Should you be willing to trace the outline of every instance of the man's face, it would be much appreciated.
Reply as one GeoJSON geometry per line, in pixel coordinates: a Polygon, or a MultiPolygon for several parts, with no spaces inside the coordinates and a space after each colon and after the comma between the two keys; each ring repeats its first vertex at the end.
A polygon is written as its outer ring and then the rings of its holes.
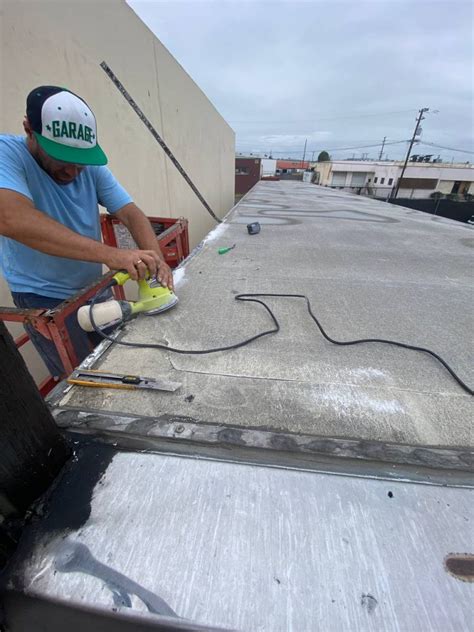
{"type": "Polygon", "coordinates": [[[31,128],[27,119],[24,120],[24,128],[27,135],[27,141],[29,150],[40,166],[55,182],[61,185],[66,185],[72,183],[80,174],[84,168],[84,165],[78,165],[71,163],[63,162],[52,158],[41,148],[32,132],[31,128]]]}

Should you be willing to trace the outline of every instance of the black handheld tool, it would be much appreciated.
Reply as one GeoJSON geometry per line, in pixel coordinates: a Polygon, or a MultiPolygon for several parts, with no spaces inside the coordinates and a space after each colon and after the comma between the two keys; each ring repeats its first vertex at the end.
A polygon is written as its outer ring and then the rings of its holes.
{"type": "Polygon", "coordinates": [[[247,225],[247,230],[250,235],[258,234],[260,232],[261,228],[259,223],[258,222],[254,222],[247,225]]]}

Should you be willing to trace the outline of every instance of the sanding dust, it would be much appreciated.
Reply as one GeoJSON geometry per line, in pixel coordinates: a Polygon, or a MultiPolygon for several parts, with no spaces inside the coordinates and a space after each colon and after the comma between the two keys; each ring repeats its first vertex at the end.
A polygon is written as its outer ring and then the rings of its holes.
{"type": "Polygon", "coordinates": [[[224,234],[227,230],[229,228],[229,224],[225,223],[220,223],[222,224],[217,225],[213,230],[209,232],[207,236],[203,239],[202,243],[205,244],[214,241],[224,234]]]}
{"type": "Polygon", "coordinates": [[[406,412],[398,400],[394,399],[383,399],[370,396],[370,395],[353,390],[339,388],[335,391],[330,390],[317,394],[316,398],[318,399],[319,403],[325,403],[329,405],[339,414],[343,416],[352,415],[353,417],[355,409],[361,412],[373,412],[382,414],[394,415],[406,412]]]}
{"type": "Polygon", "coordinates": [[[175,289],[176,287],[184,285],[187,281],[187,279],[185,275],[185,267],[179,267],[173,271],[173,277],[174,283],[175,289]]]}
{"type": "Polygon", "coordinates": [[[378,369],[370,367],[363,367],[350,370],[349,373],[352,377],[356,378],[362,381],[367,381],[371,382],[375,380],[382,380],[386,378],[386,374],[382,371],[378,369]]]}

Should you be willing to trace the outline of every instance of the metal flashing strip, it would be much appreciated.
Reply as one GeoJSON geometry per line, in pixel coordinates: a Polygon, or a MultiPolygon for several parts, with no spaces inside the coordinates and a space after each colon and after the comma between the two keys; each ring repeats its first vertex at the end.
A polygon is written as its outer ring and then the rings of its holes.
{"type": "Polygon", "coordinates": [[[149,131],[162,148],[174,165],[193,191],[205,208],[217,223],[221,223],[221,221],[213,211],[179,162],[149,120],[105,61],[102,61],[100,65],[111,80],[149,131]]]}
{"type": "Polygon", "coordinates": [[[474,487],[474,453],[470,450],[429,446],[423,448],[400,444],[289,433],[270,430],[216,425],[181,416],[164,415],[157,417],[134,416],[68,407],[53,407],[52,413],[58,425],[70,433],[79,433],[113,445],[122,450],[170,453],[193,457],[235,462],[245,462],[258,465],[307,470],[359,477],[377,478],[391,480],[402,480],[426,484],[474,487]]]}

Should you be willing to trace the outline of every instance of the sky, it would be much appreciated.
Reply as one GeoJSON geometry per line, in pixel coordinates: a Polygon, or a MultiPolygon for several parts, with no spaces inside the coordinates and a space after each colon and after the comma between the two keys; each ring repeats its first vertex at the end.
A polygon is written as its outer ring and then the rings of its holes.
{"type": "Polygon", "coordinates": [[[375,0],[359,2],[355,0],[263,1],[245,0],[185,1],[127,0],[129,4],[203,91],[236,133],[236,152],[270,154],[274,157],[301,158],[307,141],[306,158],[316,157],[320,150],[328,150],[332,158],[379,158],[383,137],[387,138],[383,154],[384,159],[401,159],[405,155],[420,108],[430,108],[422,124],[421,143],[414,146],[412,153],[440,155],[445,161],[474,161],[474,143],[473,4],[463,0],[375,0]]]}

